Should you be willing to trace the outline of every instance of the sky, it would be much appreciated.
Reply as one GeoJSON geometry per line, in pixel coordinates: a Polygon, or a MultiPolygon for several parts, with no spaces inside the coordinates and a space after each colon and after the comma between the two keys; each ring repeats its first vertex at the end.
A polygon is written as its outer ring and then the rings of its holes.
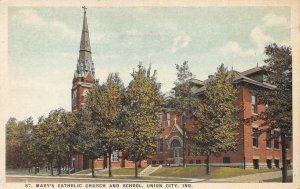
{"type": "MultiPolygon", "coordinates": [[[[162,92],[167,93],[174,85],[176,78],[176,70],[175,65],[188,61],[190,69],[197,79],[204,80],[210,75],[215,73],[218,66],[222,63],[230,69],[242,71],[255,67],[264,65],[264,60],[268,57],[264,56],[264,46],[274,42],[281,45],[290,45],[290,7],[188,7],[184,8],[174,7],[167,8],[159,7],[138,7],[98,8],[88,7],[87,14],[92,55],[95,66],[95,74],[101,84],[105,81],[109,73],[118,71],[126,87],[130,81],[132,70],[137,68],[140,61],[146,68],[151,64],[153,69],[157,69],[157,79],[162,85],[162,92]]],[[[13,7],[9,7],[8,12],[8,70],[9,76],[8,97],[9,116],[22,120],[32,116],[35,120],[42,115],[47,116],[51,110],[61,107],[68,111],[71,111],[71,93],[72,81],[78,58],[83,16],[82,8],[13,7]]]]}

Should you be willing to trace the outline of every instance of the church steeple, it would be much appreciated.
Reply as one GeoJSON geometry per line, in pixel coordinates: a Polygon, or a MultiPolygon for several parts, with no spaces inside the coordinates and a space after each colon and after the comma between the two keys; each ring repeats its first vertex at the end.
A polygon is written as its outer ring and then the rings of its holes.
{"type": "Polygon", "coordinates": [[[94,77],[95,72],[94,68],[94,64],[92,60],[91,51],[90,41],[89,36],[89,32],[88,28],[86,10],[87,9],[85,6],[81,8],[85,9],[84,10],[83,22],[81,39],[80,44],[79,56],[77,66],[77,72],[78,76],[83,77],[87,76],[90,72],[93,77],[94,77]]]}
{"type": "Polygon", "coordinates": [[[83,22],[81,40],[80,42],[79,57],[77,61],[77,67],[75,71],[74,76],[72,83],[71,95],[72,103],[72,111],[74,112],[78,111],[84,106],[87,92],[93,88],[95,83],[97,81],[95,78],[95,74],[94,65],[91,54],[91,49],[89,35],[89,31],[88,29],[86,7],[81,7],[84,9],[83,22]]]}

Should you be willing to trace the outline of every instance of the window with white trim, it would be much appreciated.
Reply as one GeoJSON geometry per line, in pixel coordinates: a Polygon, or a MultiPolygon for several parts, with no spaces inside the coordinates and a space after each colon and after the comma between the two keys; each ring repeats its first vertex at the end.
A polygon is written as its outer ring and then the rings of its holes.
{"type": "Polygon", "coordinates": [[[271,130],[267,130],[266,133],[266,148],[271,148],[271,130]]]}
{"type": "Polygon", "coordinates": [[[285,145],[286,149],[289,149],[290,147],[290,137],[286,135],[285,136],[285,145]]]}
{"type": "Polygon", "coordinates": [[[72,103],[74,107],[77,103],[77,90],[76,88],[73,92],[72,97],[72,103]]]}
{"type": "Polygon", "coordinates": [[[118,151],[116,150],[112,152],[111,157],[112,162],[118,162],[119,160],[118,155],[118,151]]]}
{"type": "Polygon", "coordinates": [[[159,139],[158,140],[158,152],[161,153],[163,152],[163,139],[161,138],[159,139]]]}
{"type": "Polygon", "coordinates": [[[274,149],[279,149],[279,131],[274,131],[274,149]]]}
{"type": "Polygon", "coordinates": [[[252,139],[253,147],[258,148],[258,128],[252,128],[252,139]]]}
{"type": "Polygon", "coordinates": [[[162,125],[163,119],[161,112],[159,115],[158,113],[158,117],[160,125],[162,125]]]}
{"type": "Polygon", "coordinates": [[[170,112],[167,112],[167,125],[169,128],[170,124],[170,118],[171,120],[170,112]]]}
{"type": "Polygon", "coordinates": [[[255,95],[252,95],[251,98],[251,108],[252,114],[257,114],[257,99],[255,95]]]}

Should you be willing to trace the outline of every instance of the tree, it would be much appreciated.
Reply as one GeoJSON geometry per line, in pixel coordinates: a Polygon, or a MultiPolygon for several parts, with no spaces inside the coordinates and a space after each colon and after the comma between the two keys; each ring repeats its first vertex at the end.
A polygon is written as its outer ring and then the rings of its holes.
{"type": "Polygon", "coordinates": [[[42,154],[50,165],[51,171],[51,175],[53,175],[53,169],[54,163],[58,168],[58,174],[62,173],[61,172],[61,168],[64,164],[67,156],[67,148],[65,138],[66,134],[65,133],[65,125],[62,124],[62,118],[65,113],[65,109],[60,108],[50,111],[49,116],[44,119],[41,119],[34,133],[35,141],[35,148],[38,149],[38,153],[42,154]]]}
{"type": "Polygon", "coordinates": [[[98,157],[103,155],[108,156],[109,160],[109,177],[113,176],[112,175],[111,170],[111,155],[113,151],[121,149],[122,145],[120,141],[120,137],[121,131],[119,127],[120,123],[119,119],[122,111],[122,100],[124,89],[123,84],[118,74],[119,73],[113,73],[108,76],[106,83],[101,86],[96,84],[94,88],[87,96],[86,103],[80,116],[80,121],[81,131],[79,137],[79,147],[83,153],[89,157],[92,161],[92,171],[94,176],[93,163],[94,159],[98,157]],[[93,135],[93,137],[89,137],[89,135],[93,135]]]}
{"type": "Polygon", "coordinates": [[[200,97],[201,105],[201,109],[195,113],[198,123],[194,125],[192,134],[191,139],[196,146],[199,147],[200,153],[206,154],[206,164],[207,166],[206,173],[209,174],[209,158],[211,154],[218,156],[224,152],[232,151],[236,149],[238,140],[237,139],[239,122],[238,121],[238,112],[240,111],[240,107],[236,105],[237,99],[237,90],[232,83],[233,79],[233,75],[230,74],[223,64],[217,69],[217,70],[212,79],[210,79],[206,85],[206,89],[204,93],[203,97],[200,97]]]}
{"type": "Polygon", "coordinates": [[[267,82],[277,87],[272,90],[259,91],[259,100],[263,103],[268,105],[268,107],[264,113],[259,118],[263,118],[264,122],[261,126],[268,125],[271,130],[278,129],[280,134],[282,151],[282,182],[287,182],[287,176],[286,153],[286,145],[292,137],[292,53],[290,47],[282,46],[278,46],[274,43],[269,45],[265,48],[265,52],[268,57],[265,61],[266,64],[265,69],[267,73],[266,82],[267,82]]]}
{"type": "Polygon", "coordinates": [[[77,120],[75,113],[71,112],[63,112],[63,113],[60,119],[61,129],[61,134],[63,138],[65,148],[65,152],[67,164],[68,174],[70,174],[70,170],[71,164],[72,153],[74,150],[76,142],[76,136],[78,136],[78,130],[76,126],[77,120]]]}
{"type": "Polygon", "coordinates": [[[156,70],[151,76],[151,65],[147,70],[140,64],[137,71],[133,71],[132,75],[133,79],[130,83],[127,89],[125,96],[124,121],[124,131],[127,137],[126,144],[124,147],[125,154],[128,159],[135,162],[135,177],[137,177],[137,163],[142,160],[147,159],[154,151],[156,147],[156,138],[161,130],[159,122],[157,118],[157,113],[161,111],[163,100],[160,90],[160,84],[156,80],[156,70]]]}
{"type": "Polygon", "coordinates": [[[103,100],[101,100],[100,104],[102,111],[100,115],[102,118],[102,122],[106,128],[106,144],[105,148],[108,155],[109,161],[109,177],[112,177],[111,166],[111,155],[113,151],[116,151],[121,149],[123,145],[121,140],[123,136],[121,136],[122,134],[120,126],[122,110],[123,110],[122,100],[124,95],[124,86],[122,81],[120,78],[118,73],[111,73],[108,77],[106,82],[103,86],[104,90],[104,96],[103,100]]]}
{"type": "Polygon", "coordinates": [[[18,168],[28,168],[32,166],[33,165],[32,161],[31,146],[32,131],[34,126],[33,125],[33,120],[30,116],[29,118],[23,121],[18,121],[14,118],[10,118],[6,124],[6,163],[7,167],[18,168]]]}
{"type": "Polygon", "coordinates": [[[105,145],[105,137],[104,133],[106,132],[104,125],[102,124],[102,120],[99,114],[101,114],[101,107],[98,105],[102,99],[103,95],[103,91],[97,83],[93,89],[87,94],[86,99],[85,106],[78,112],[77,117],[77,126],[79,133],[77,137],[76,149],[80,151],[90,159],[92,163],[91,167],[92,169],[92,177],[95,177],[94,168],[94,160],[99,157],[103,155],[105,150],[103,146],[105,145]]]}
{"type": "MultiPolygon", "coordinates": [[[[199,100],[197,96],[193,93],[192,88],[192,81],[191,81],[194,77],[190,70],[189,69],[188,62],[186,61],[181,65],[176,64],[177,75],[177,79],[174,83],[175,85],[174,89],[174,93],[175,93],[173,97],[171,97],[168,103],[169,106],[174,109],[174,111],[180,115],[185,119],[182,120],[186,120],[186,115],[189,114],[191,115],[195,110],[195,109],[199,108],[199,100]]],[[[183,167],[187,166],[186,165],[185,159],[186,143],[186,137],[187,139],[185,128],[185,123],[186,122],[182,123],[183,129],[183,148],[182,152],[183,160],[183,167]]]]}

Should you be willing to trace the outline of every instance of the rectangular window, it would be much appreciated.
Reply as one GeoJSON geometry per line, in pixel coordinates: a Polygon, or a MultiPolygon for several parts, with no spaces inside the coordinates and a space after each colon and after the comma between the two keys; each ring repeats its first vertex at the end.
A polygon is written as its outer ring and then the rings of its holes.
{"type": "Polygon", "coordinates": [[[288,168],[291,168],[291,160],[286,160],[286,164],[288,168]]]}
{"type": "Polygon", "coordinates": [[[286,149],[289,149],[290,147],[290,137],[286,136],[285,139],[285,145],[286,149]]]}
{"type": "Polygon", "coordinates": [[[159,122],[162,126],[163,119],[162,114],[157,115],[159,116],[159,122]]]}
{"type": "Polygon", "coordinates": [[[279,132],[278,131],[274,131],[274,147],[275,149],[279,149],[279,132]]]}
{"type": "Polygon", "coordinates": [[[112,152],[111,157],[112,162],[118,162],[119,160],[118,155],[118,151],[116,150],[112,152]]]}
{"type": "Polygon", "coordinates": [[[272,168],[272,159],[267,159],[267,163],[266,161],[267,165],[267,168],[270,169],[272,168]]]}
{"type": "Polygon", "coordinates": [[[196,160],[196,164],[201,164],[201,160],[196,160]]]}
{"type": "Polygon", "coordinates": [[[279,161],[280,160],[276,159],[274,161],[275,168],[279,168],[279,161]]]}
{"type": "Polygon", "coordinates": [[[224,164],[229,163],[230,163],[230,157],[223,157],[223,162],[224,164]]]}
{"type": "Polygon", "coordinates": [[[170,127],[170,118],[171,120],[170,112],[167,112],[167,126],[170,127]]]}
{"type": "Polygon", "coordinates": [[[163,139],[161,138],[159,139],[158,140],[158,152],[161,153],[163,152],[163,139]]]}
{"type": "Polygon", "coordinates": [[[192,150],[191,148],[188,148],[188,156],[192,156],[193,155],[192,150]]]}
{"type": "Polygon", "coordinates": [[[252,137],[253,147],[258,148],[258,128],[252,128],[252,137]]]}
{"type": "Polygon", "coordinates": [[[186,125],[186,116],[185,115],[181,115],[181,123],[182,125],[186,125]]]}
{"type": "Polygon", "coordinates": [[[251,105],[252,114],[257,114],[257,99],[255,95],[252,95],[251,98],[252,102],[251,100],[252,107],[251,105]]]}
{"type": "Polygon", "coordinates": [[[193,164],[195,162],[193,160],[189,160],[189,164],[193,164]]]}
{"type": "Polygon", "coordinates": [[[271,130],[267,130],[266,133],[266,148],[271,148],[271,130]]]}
{"type": "Polygon", "coordinates": [[[253,159],[253,168],[255,169],[259,169],[259,159],[253,159]]]}

